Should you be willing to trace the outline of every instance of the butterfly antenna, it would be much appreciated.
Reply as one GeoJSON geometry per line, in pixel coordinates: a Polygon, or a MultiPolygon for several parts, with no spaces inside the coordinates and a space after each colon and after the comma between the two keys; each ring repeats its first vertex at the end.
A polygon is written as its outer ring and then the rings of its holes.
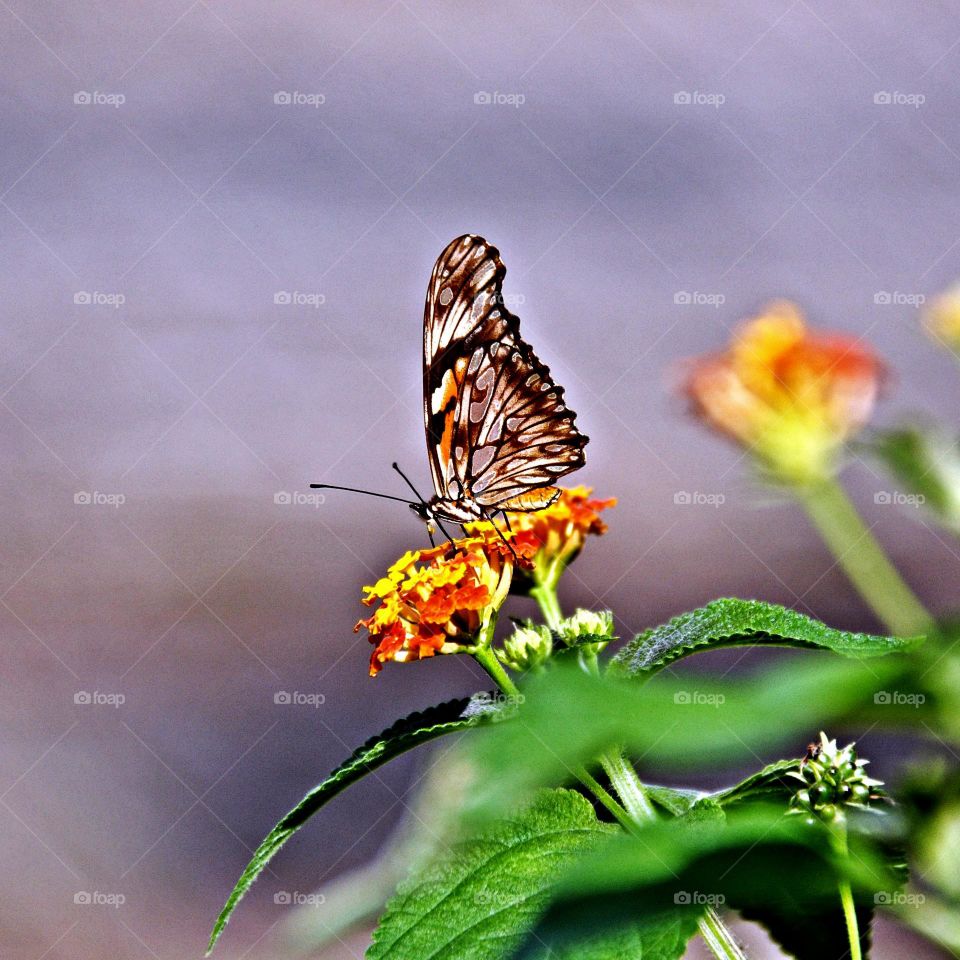
{"type": "Polygon", "coordinates": [[[402,471],[397,462],[393,462],[392,467],[402,478],[418,499],[420,503],[425,504],[427,503],[417,489],[403,471],[402,471]]]}
{"type": "MultiPolygon", "coordinates": [[[[392,467],[402,478],[418,499],[420,503],[426,506],[427,502],[399,466],[397,462],[393,462],[392,467]]],[[[436,524],[438,528],[450,543],[454,542],[452,538],[439,519],[435,518],[433,520],[436,524]]],[[[433,544],[433,539],[431,535],[431,544],[433,544]]]]}
{"type": "Polygon", "coordinates": [[[356,493],[369,496],[396,501],[411,505],[411,502],[405,498],[367,490],[345,486],[331,484],[317,483],[310,483],[310,489],[330,489],[356,493]]]}

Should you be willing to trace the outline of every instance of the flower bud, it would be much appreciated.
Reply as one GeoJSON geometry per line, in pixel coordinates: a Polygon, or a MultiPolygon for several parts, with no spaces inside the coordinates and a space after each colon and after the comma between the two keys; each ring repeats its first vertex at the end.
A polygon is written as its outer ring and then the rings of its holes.
{"type": "Polygon", "coordinates": [[[557,629],[558,636],[566,646],[576,646],[586,641],[597,642],[602,641],[604,647],[613,637],[614,624],[612,612],[607,611],[595,612],[581,608],[560,623],[557,629]]]}
{"type": "Polygon", "coordinates": [[[813,747],[798,771],[789,774],[804,784],[791,799],[790,812],[827,822],[844,820],[846,808],[869,809],[869,801],[880,799],[883,795],[875,789],[883,783],[866,775],[865,767],[870,761],[858,758],[852,743],[842,749],[837,746],[836,740],[830,740],[821,732],[820,743],[813,747]]]}
{"type": "Polygon", "coordinates": [[[552,633],[548,627],[531,623],[527,623],[518,626],[510,637],[504,640],[502,648],[495,651],[498,658],[507,668],[520,672],[540,666],[551,656],[553,647],[552,633]]]}

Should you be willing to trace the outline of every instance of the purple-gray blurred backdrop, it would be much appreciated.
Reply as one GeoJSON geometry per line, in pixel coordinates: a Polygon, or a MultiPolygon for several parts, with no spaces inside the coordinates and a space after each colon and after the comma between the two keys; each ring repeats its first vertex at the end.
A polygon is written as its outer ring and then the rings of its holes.
{"type": "MultiPolygon", "coordinates": [[[[419,393],[421,304],[433,258],[455,234],[479,232],[500,248],[508,269],[505,293],[592,439],[581,480],[620,498],[607,539],[592,543],[564,587],[564,603],[610,605],[624,634],[722,594],[753,596],[792,605],[842,627],[878,627],[796,510],[750,481],[740,455],[691,421],[669,387],[678,359],[721,346],[735,322],[775,296],[798,299],[815,322],[867,337],[893,368],[879,422],[917,411],[955,421],[960,385],[952,361],[922,336],[917,305],[960,275],[960,24],[950,3],[684,2],[439,3],[422,0],[334,3],[174,0],[129,4],[0,0],[0,228],[2,473],[0,735],[0,945],[10,960],[198,957],[211,922],[253,847],[286,808],[361,741],[407,711],[485,686],[472,665],[454,658],[366,674],[368,643],[352,632],[360,589],[405,548],[426,543],[422,526],[402,506],[345,496],[297,502],[311,480],[341,481],[404,493],[389,462],[396,458],[426,487],[419,393]],[[274,703],[279,691],[324,695],[323,706],[274,703]]],[[[377,852],[425,759],[412,756],[332,804],[278,859],[229,927],[222,958],[275,956],[270,927],[287,913],[276,891],[309,891],[377,852]]],[[[874,502],[898,488],[872,465],[854,461],[846,475],[867,519],[923,598],[939,611],[950,608],[960,570],[957,545],[906,508],[874,502]]],[[[362,935],[333,954],[359,957],[362,935]]],[[[901,955],[887,939],[878,956],[901,955]]]]}

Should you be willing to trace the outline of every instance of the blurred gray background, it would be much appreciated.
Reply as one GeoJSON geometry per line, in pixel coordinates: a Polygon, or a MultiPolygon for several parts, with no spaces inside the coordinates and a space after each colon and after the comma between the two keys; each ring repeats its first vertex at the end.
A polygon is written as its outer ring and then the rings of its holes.
{"type": "MultiPolygon", "coordinates": [[[[404,491],[388,466],[395,457],[426,487],[419,394],[421,305],[433,259],[454,235],[477,231],[500,248],[508,269],[505,292],[592,438],[582,481],[620,499],[606,540],[593,542],[564,585],[564,603],[610,605],[624,634],[724,593],[787,603],[843,627],[877,627],[798,512],[749,480],[739,454],[689,420],[670,383],[678,359],[721,346],[734,323],[774,296],[798,299],[815,322],[865,336],[888,360],[894,373],[877,421],[892,422],[913,410],[955,421],[960,385],[953,363],[921,335],[917,305],[960,275],[960,23],[951,3],[679,2],[438,3],[421,0],[333,3],[180,0],[125,4],[0,0],[0,229],[2,474],[0,736],[0,952],[10,960],[198,957],[212,920],[253,847],[290,804],[361,741],[407,711],[486,686],[473,665],[455,657],[366,675],[368,643],[352,633],[360,590],[405,548],[426,543],[420,523],[401,506],[331,494],[322,505],[291,501],[314,480],[404,491]],[[274,704],[277,691],[324,695],[323,706],[274,704]],[[720,507],[674,503],[682,492],[724,495],[720,507]],[[124,897],[121,907],[73,902],[81,892],[124,897]]],[[[373,855],[398,820],[425,758],[411,755],[332,804],[281,856],[238,912],[219,950],[223,960],[277,956],[278,891],[308,892],[373,855]]],[[[922,597],[938,611],[951,609],[960,570],[957,545],[907,509],[874,502],[897,487],[869,464],[853,462],[846,475],[867,518],[922,597]]],[[[907,950],[881,930],[880,958],[907,950]]],[[[362,933],[331,955],[361,956],[362,933]]]]}

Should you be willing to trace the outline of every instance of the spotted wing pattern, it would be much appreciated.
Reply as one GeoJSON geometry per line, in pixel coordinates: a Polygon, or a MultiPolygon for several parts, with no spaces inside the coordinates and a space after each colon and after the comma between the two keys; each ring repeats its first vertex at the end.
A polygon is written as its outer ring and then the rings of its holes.
{"type": "Polygon", "coordinates": [[[563,404],[563,389],[554,384],[548,370],[519,335],[519,319],[503,306],[502,283],[506,270],[496,249],[477,236],[465,236],[451,242],[437,261],[428,289],[424,322],[424,409],[428,451],[436,496],[455,501],[469,495],[485,509],[536,510],[548,505],[558,495],[551,484],[584,464],[583,447],[588,440],[575,428],[575,414],[563,404]]]}

